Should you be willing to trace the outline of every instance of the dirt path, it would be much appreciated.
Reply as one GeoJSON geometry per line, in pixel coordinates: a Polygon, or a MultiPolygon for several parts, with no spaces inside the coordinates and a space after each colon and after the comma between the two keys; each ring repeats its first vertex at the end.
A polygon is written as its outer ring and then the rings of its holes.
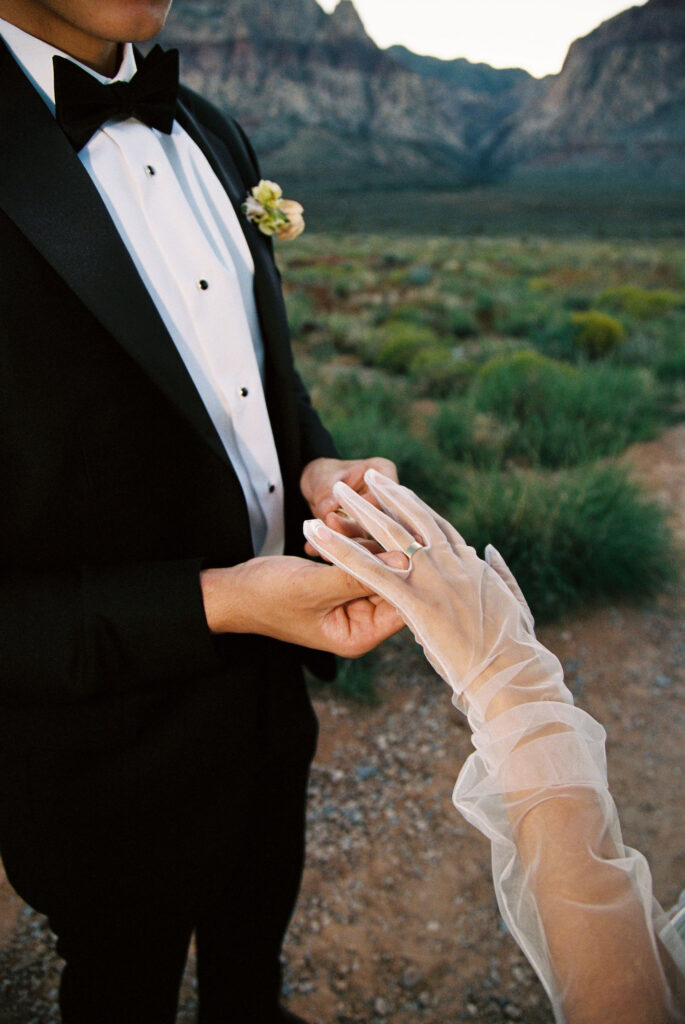
{"type": "MultiPolygon", "coordinates": [[[[543,991],[499,920],[490,882],[488,844],[458,816],[451,803],[451,790],[461,764],[471,749],[468,731],[450,703],[446,686],[434,677],[407,637],[388,643],[383,653],[383,703],[367,710],[329,699],[316,700],[322,733],[311,782],[308,862],[300,904],[286,944],[286,988],[290,1007],[317,1024],[456,1024],[463,1021],[549,1023],[552,1019],[543,991]]],[[[680,583],[649,608],[609,607],[540,631],[541,639],[561,657],[576,700],[607,727],[610,780],[628,844],[644,851],[652,866],[656,895],[665,906],[675,902],[685,883],[685,853],[682,836],[682,755],[685,714],[685,584],[680,583]]],[[[48,928],[0,882],[0,1024],[57,1024],[54,997],[60,964],[51,956],[48,928]]],[[[660,440],[633,448],[625,458],[647,485],[673,510],[675,530],[685,546],[685,423],[667,432],[660,440]]],[[[195,1009],[191,961],[178,1022],[191,1024],[195,1009]]]]}

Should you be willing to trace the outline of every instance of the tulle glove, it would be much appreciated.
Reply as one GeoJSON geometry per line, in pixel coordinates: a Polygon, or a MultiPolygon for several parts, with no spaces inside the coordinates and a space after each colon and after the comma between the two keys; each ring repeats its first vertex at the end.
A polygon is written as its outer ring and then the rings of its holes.
{"type": "Polygon", "coordinates": [[[304,533],[312,545],[330,560],[382,595],[397,608],[435,669],[453,687],[455,704],[468,714],[473,728],[477,728],[487,719],[524,700],[554,700],[572,703],[558,660],[535,639],[532,615],[511,573],[495,550],[488,549],[489,564],[483,562],[455,529],[407,489],[372,470],[367,472],[364,480],[383,510],[377,509],[343,484],[336,484],[334,492],[343,509],[359,522],[387,551],[412,552],[410,569],[390,568],[368,551],[315,521],[305,522],[304,533]]]}
{"type": "Polygon", "coordinates": [[[685,944],[653,898],[649,867],[641,854],[623,845],[617,811],[608,789],[603,728],[573,704],[559,661],[536,640],[532,615],[511,572],[494,548],[487,548],[484,563],[457,531],[411,492],[371,470],[364,479],[381,508],[377,509],[341,483],[333,489],[342,507],[388,552],[403,552],[405,568],[391,567],[362,546],[313,521],[305,524],[305,536],[322,555],[356,577],[397,608],[436,670],[452,686],[454,703],[469,716],[475,750],[463,766],[452,795],[457,808],[491,840],[494,885],[501,914],[549,993],[557,1021],[588,1024],[652,1024],[683,1020],[673,978],[685,968],[685,944]]]}

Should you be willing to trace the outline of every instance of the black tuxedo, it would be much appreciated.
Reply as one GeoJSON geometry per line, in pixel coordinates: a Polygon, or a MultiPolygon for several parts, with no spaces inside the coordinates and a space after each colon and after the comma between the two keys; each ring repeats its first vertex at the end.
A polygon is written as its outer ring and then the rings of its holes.
{"type": "MultiPolygon", "coordinates": [[[[0,848],[9,878],[24,897],[59,925],[80,914],[96,940],[103,921],[125,906],[157,907],[163,917],[173,891],[177,913],[193,927],[197,907],[224,888],[229,909],[236,884],[263,926],[264,948],[272,958],[293,903],[301,868],[304,785],[315,742],[315,722],[301,676],[302,652],[257,636],[210,637],[204,617],[198,579],[200,568],[240,563],[252,556],[248,516],[240,486],[211,420],[89,177],[44,104],[0,41],[0,464],[3,498],[0,504],[0,848]]],[[[286,551],[302,554],[299,474],[310,458],[336,453],[293,368],[280,285],[269,242],[239,214],[254,259],[256,297],[266,351],[266,396],[285,487],[286,551]]],[[[241,129],[189,91],[182,90],[177,119],[203,150],[236,208],[260,173],[241,129]]]]}

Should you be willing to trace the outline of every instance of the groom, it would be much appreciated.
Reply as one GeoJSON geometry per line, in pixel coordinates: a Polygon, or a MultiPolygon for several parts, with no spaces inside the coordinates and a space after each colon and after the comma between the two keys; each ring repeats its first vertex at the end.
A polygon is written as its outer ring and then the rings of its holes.
{"type": "Polygon", "coordinates": [[[174,54],[142,60],[127,43],[154,37],[164,22],[171,0],[0,0],[0,463],[3,497],[0,507],[0,850],[10,882],[29,903],[48,915],[66,963],[59,996],[64,1024],[171,1024],[190,936],[196,933],[201,1024],[273,1024],[294,1019],[279,1008],[279,951],[300,881],[303,854],[304,794],[317,728],[302,678],[303,661],[327,673],[329,652],[360,655],[400,627],[396,613],[338,570],[302,559],[301,519],[314,513],[341,529],[330,488],[340,478],[359,489],[368,464],[394,475],[386,460],[340,461],[293,367],[281,293],[270,242],[242,217],[240,203],[260,177],[253,153],[240,128],[185,88],[175,100],[174,54]]]}

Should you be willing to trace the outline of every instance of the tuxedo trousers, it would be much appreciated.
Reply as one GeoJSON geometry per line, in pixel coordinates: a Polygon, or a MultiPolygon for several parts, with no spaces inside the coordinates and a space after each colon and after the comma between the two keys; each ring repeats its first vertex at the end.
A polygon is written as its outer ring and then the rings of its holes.
{"type": "MultiPolygon", "coordinates": [[[[307,777],[316,742],[316,722],[300,671],[285,648],[268,678],[221,679],[181,694],[164,693],[158,713],[139,723],[142,762],[132,789],[130,750],[122,758],[121,772],[128,777],[126,801],[118,775],[83,750],[81,785],[75,779],[57,815],[39,784],[31,786],[31,808],[40,828],[17,845],[12,832],[2,849],[8,879],[29,904],[48,917],[65,964],[59,993],[63,1024],[171,1024],[175,1019],[179,986],[192,933],[196,935],[200,1021],[204,1024],[275,1024],[284,1020],[278,1005],[281,979],[280,950],[299,887],[303,865],[307,777]],[[171,714],[177,744],[185,734],[184,755],[176,756],[168,734],[171,714]]],[[[109,765],[113,751],[105,744],[104,760],[109,765]]]]}

